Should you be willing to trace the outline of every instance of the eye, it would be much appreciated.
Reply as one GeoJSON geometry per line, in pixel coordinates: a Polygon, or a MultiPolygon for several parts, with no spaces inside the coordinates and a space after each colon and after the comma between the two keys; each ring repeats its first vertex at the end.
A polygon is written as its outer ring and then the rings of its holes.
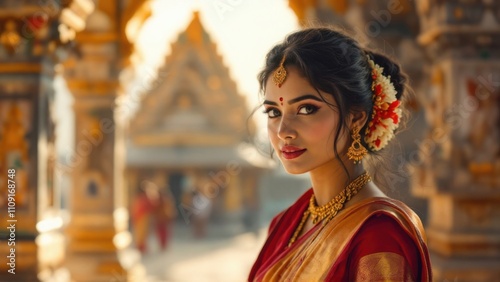
{"type": "Polygon", "coordinates": [[[281,113],[278,109],[274,108],[268,108],[263,112],[268,115],[269,118],[275,118],[281,115],[281,113]]]}
{"type": "Polygon", "coordinates": [[[300,107],[298,113],[301,114],[308,115],[313,114],[318,111],[319,107],[312,105],[308,104],[300,107]]]}

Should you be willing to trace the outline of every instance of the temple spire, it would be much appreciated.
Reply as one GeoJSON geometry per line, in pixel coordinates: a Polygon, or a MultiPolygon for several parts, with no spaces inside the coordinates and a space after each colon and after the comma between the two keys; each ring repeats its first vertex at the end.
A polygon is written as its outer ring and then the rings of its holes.
{"type": "Polygon", "coordinates": [[[194,43],[195,45],[199,46],[203,44],[203,28],[200,19],[198,10],[193,12],[193,17],[190,23],[187,28],[186,33],[189,41],[194,43]]]}

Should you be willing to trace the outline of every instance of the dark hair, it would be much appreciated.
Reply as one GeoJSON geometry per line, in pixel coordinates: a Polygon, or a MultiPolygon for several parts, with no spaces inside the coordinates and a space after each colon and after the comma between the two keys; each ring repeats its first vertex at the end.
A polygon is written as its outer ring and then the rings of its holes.
{"type": "Polygon", "coordinates": [[[337,105],[336,109],[339,114],[339,126],[336,131],[334,142],[335,155],[339,156],[336,147],[341,132],[346,126],[346,116],[352,111],[365,111],[369,117],[365,125],[360,131],[362,143],[369,151],[373,153],[364,140],[364,133],[372,113],[373,106],[371,84],[372,86],[371,68],[368,62],[367,55],[377,64],[384,68],[383,74],[389,77],[397,92],[396,98],[400,100],[406,88],[407,76],[401,72],[399,65],[384,55],[363,48],[354,39],[338,31],[328,28],[309,28],[288,35],[283,42],[272,48],[267,55],[264,69],[258,75],[261,94],[265,93],[265,86],[268,79],[279,66],[281,60],[285,56],[284,66],[295,66],[302,76],[306,78],[316,90],[331,94],[337,105]]]}

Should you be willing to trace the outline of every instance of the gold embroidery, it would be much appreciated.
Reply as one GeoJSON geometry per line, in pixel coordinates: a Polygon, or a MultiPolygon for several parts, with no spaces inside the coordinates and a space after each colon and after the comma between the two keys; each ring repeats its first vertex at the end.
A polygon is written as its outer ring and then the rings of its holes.
{"type": "Polygon", "coordinates": [[[412,275],[410,267],[402,255],[394,253],[386,252],[381,252],[364,256],[359,261],[356,272],[355,281],[387,281],[385,282],[394,281],[414,281],[412,275]]]}

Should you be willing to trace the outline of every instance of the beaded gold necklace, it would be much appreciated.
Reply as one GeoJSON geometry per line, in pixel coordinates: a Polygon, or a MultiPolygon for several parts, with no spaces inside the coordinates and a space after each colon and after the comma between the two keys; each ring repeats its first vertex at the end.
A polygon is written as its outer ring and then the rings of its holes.
{"type": "Polygon", "coordinates": [[[302,230],[309,216],[311,216],[313,224],[323,221],[323,227],[332,219],[333,219],[344,206],[345,202],[350,200],[353,196],[357,194],[360,189],[367,183],[372,180],[366,171],[354,180],[343,190],[329,202],[325,205],[320,207],[316,205],[314,194],[311,196],[308,208],[304,213],[300,223],[289,241],[288,246],[291,246],[296,240],[298,236],[302,230]]]}

